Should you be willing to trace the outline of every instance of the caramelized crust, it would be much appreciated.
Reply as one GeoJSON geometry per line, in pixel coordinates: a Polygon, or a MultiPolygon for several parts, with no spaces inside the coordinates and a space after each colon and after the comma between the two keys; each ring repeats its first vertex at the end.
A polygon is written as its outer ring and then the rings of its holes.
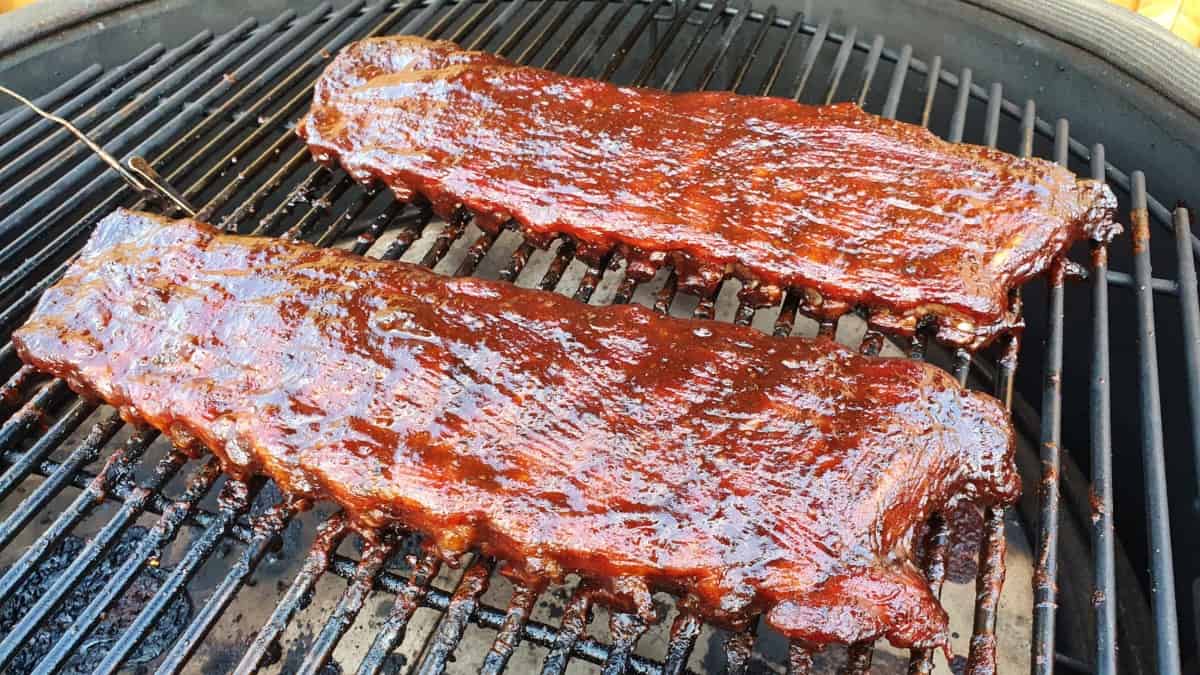
{"type": "Polygon", "coordinates": [[[710,294],[727,274],[747,282],[744,298],[753,304],[777,303],[783,288],[803,289],[804,311],[821,318],[835,317],[854,307],[867,307],[876,326],[906,334],[931,321],[942,341],[976,349],[1020,322],[1008,294],[1083,237],[1106,240],[1120,230],[1110,219],[1116,202],[1108,188],[1041,159],[1021,159],[984,147],[950,144],[919,127],[870,115],[849,103],[817,108],[782,99],[717,92],[676,94],[614,85],[511,64],[500,57],[412,37],[390,37],[356,42],[336,57],[316,85],[313,107],[297,128],[318,160],[339,163],[360,181],[380,180],[405,201],[420,194],[445,218],[464,205],[485,230],[513,221],[538,244],[566,234],[578,241],[583,256],[597,259],[618,248],[639,280],[671,258],[683,289],[710,294]]]}
{"type": "Polygon", "coordinates": [[[445,278],[409,264],[371,260],[297,243],[220,234],[208,225],[119,211],[102,221],[85,249],[13,338],[21,359],[118,408],[127,419],[156,426],[184,449],[214,451],[232,476],[264,474],[293,496],[337,501],[364,531],[395,523],[427,533],[448,559],[474,547],[505,561],[507,573],[534,584],[574,571],[607,590],[609,600],[652,616],[651,590],[674,590],[710,620],[733,626],[760,610],[781,633],[814,645],[886,637],[898,645],[932,645],[946,641],[946,616],[911,560],[913,530],[933,513],[963,499],[986,504],[1012,502],[1019,492],[1008,417],[996,400],[962,389],[944,372],[916,361],[865,357],[824,339],[777,338],[740,326],[666,318],[638,306],[596,308],[553,294],[477,279],[445,278]]]}

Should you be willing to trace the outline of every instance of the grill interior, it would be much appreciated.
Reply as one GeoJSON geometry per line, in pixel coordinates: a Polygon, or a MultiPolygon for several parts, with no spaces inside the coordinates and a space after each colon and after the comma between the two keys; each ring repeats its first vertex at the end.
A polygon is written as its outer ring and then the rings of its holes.
{"type": "MultiPolygon", "coordinates": [[[[955,617],[956,649],[971,667],[986,671],[1001,651],[1032,649],[1011,659],[1045,673],[1057,666],[1087,672],[1117,672],[1117,643],[1139,608],[1118,602],[1118,583],[1137,585],[1114,534],[1108,289],[1136,298],[1136,323],[1111,329],[1138,331],[1136,360],[1122,355],[1120,367],[1137,368],[1141,408],[1151,617],[1145,642],[1121,641],[1120,666],[1179,672],[1181,664],[1153,312],[1166,298],[1182,314],[1193,440],[1200,449],[1200,314],[1193,251],[1200,251],[1187,210],[1171,210],[1148,195],[1143,178],[1105,163],[1103,149],[1071,139],[1067,120],[1040,120],[1034,103],[1004,100],[1002,85],[972,83],[971,70],[947,72],[937,57],[801,13],[760,12],[746,1],[438,0],[291,11],[262,26],[248,20],[225,35],[203,32],[180,45],[154,46],[125,65],[85,70],[38,99],[120,157],[142,156],[199,211],[199,218],[248,234],[290,235],[372,256],[413,261],[450,275],[469,273],[559,292],[593,304],[639,302],[679,316],[734,321],[781,334],[828,334],[866,351],[929,358],[953,371],[962,382],[996,393],[1037,445],[1023,451],[1027,496],[1020,516],[984,513],[974,607],[955,617]],[[1046,155],[1119,190],[1133,234],[1114,244],[1132,252],[1131,270],[1108,270],[1106,251],[1092,249],[1085,283],[1091,295],[1091,325],[1071,327],[1071,344],[1062,321],[1072,265],[1060,265],[1026,293],[1045,294],[1046,317],[1031,317],[1046,344],[1021,346],[1019,335],[982,354],[948,353],[921,337],[891,338],[867,329],[853,314],[824,325],[797,316],[797,294],[758,312],[739,304],[729,280],[715,297],[678,296],[670,269],[637,286],[623,275],[623,260],[594,267],[575,261],[569,240],[538,251],[516,233],[484,234],[470,224],[469,213],[443,224],[418,205],[397,204],[386,191],[363,188],[340,171],[315,166],[290,126],[304,112],[312,81],[337,48],[366,35],[419,33],[571,74],[688,91],[690,88],[795,97],[803,102],[855,101],[870,111],[930,127],[950,139],[1046,155]],[[1091,561],[1067,560],[1059,576],[1063,353],[1068,344],[1091,349],[1091,561]],[[1030,529],[1033,597],[1004,592],[1016,606],[1008,615],[1000,604],[1007,542],[1023,540],[1022,522],[1030,529]],[[1173,238],[1179,279],[1153,278],[1148,246],[1133,246],[1151,237],[1173,238]],[[1042,379],[1040,409],[1013,396],[1015,377],[1042,379]],[[1056,611],[1067,585],[1086,586],[1090,603],[1056,611]],[[1084,643],[1056,649],[1061,624],[1083,625],[1084,643]],[[1037,351],[1043,372],[1017,370],[1022,352],[1037,351]]],[[[572,579],[539,595],[492,575],[495,562],[476,556],[453,570],[422,551],[417,536],[389,532],[374,542],[359,541],[339,515],[283,500],[272,484],[228,482],[210,460],[189,461],[153,433],[129,428],[112,410],[74,397],[60,381],[44,382],[19,364],[7,339],[0,351],[0,662],[13,672],[154,667],[159,673],[258,667],[280,672],[574,671],[598,667],[606,673],[838,669],[928,672],[944,656],[916,651],[910,656],[870,645],[813,654],[764,630],[731,635],[678,611],[664,594],[662,623],[647,627],[633,617],[593,607],[587,587],[572,579]]],[[[8,336],[100,219],[119,204],[170,213],[169,204],[137,193],[59,128],[20,109],[0,117],[0,332],[8,336]]],[[[953,541],[938,518],[924,547],[930,583],[941,589],[953,541]]]]}

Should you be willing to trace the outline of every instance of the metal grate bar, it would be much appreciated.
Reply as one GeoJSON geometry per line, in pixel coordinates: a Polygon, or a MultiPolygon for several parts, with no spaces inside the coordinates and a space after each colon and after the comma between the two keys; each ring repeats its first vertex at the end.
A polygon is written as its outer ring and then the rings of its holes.
{"type": "Polygon", "coordinates": [[[527,622],[538,597],[538,591],[523,585],[516,585],[514,589],[501,627],[497,634],[480,670],[481,675],[496,675],[503,672],[513,652],[520,643],[522,629],[527,622]]]}
{"type": "Polygon", "coordinates": [[[317,675],[323,671],[340,639],[355,621],[373,587],[375,578],[387,563],[395,549],[395,542],[389,535],[378,541],[370,543],[364,552],[353,577],[348,584],[347,588],[321,630],[298,670],[300,674],[317,675]]]}
{"type": "Polygon", "coordinates": [[[426,552],[414,563],[411,579],[401,588],[397,589],[393,606],[383,625],[377,630],[375,639],[359,667],[358,675],[374,675],[382,670],[392,649],[403,640],[408,623],[415,612],[425,601],[430,592],[431,584],[440,571],[441,562],[436,553],[426,552]]]}
{"type": "Polygon", "coordinates": [[[838,50],[831,73],[827,82],[826,94],[823,100],[824,105],[830,105],[835,97],[855,43],[855,38],[858,30],[857,26],[852,26],[847,30],[845,39],[838,50]]]}
{"type": "Polygon", "coordinates": [[[695,39],[691,41],[685,52],[662,82],[662,89],[669,91],[674,90],[687,67],[692,61],[721,16],[723,16],[728,0],[717,0],[712,9],[706,13],[701,27],[695,39]]]}
{"type": "Polygon", "coordinates": [[[416,672],[424,675],[443,672],[450,657],[464,633],[469,622],[479,606],[479,598],[488,588],[490,576],[495,567],[495,561],[488,557],[478,556],[471,566],[465,571],[435,632],[430,636],[431,640],[427,646],[422,660],[416,672]]]}
{"type": "MultiPolygon", "coordinates": [[[[165,50],[161,44],[156,44],[129,61],[98,77],[103,72],[99,66],[92,66],[64,84],[77,92],[67,102],[53,110],[54,114],[63,118],[71,118],[89,105],[102,93],[110,90],[134,71],[140,70],[159,57],[165,50]]],[[[0,144],[0,164],[7,164],[18,152],[26,149],[36,141],[40,145],[48,143],[62,129],[51,121],[37,117],[37,121],[25,121],[21,132],[0,144]]],[[[30,117],[36,115],[31,110],[22,109],[30,117]]],[[[52,104],[39,104],[45,111],[52,104]]],[[[2,136],[7,132],[0,132],[2,136]]]]}
{"type": "Polygon", "coordinates": [[[928,128],[931,113],[941,75],[941,58],[939,54],[931,60],[927,70],[926,93],[921,120],[921,126],[928,128]]]}
{"type": "Polygon", "coordinates": [[[950,129],[947,139],[954,143],[962,143],[964,134],[965,121],[969,100],[972,72],[970,68],[964,68],[961,72],[958,81],[957,96],[951,120],[950,129]]]}
{"type": "MultiPolygon", "coordinates": [[[[1062,259],[1053,263],[1048,273],[1048,311],[1043,390],[1040,456],[1042,470],[1038,493],[1039,510],[1036,567],[1034,581],[1034,619],[1033,668],[1035,672],[1050,674],[1054,668],[1057,581],[1058,561],[1059,494],[1062,374],[1064,332],[1064,267],[1062,259]]],[[[1029,102],[1026,107],[1029,123],[1023,124],[1023,131],[1030,139],[1022,144],[1022,156],[1026,156],[1032,141],[1033,103],[1029,102]]],[[[1060,120],[1060,138],[1065,138],[1068,131],[1065,120],[1060,120]]],[[[1056,142],[1056,159],[1065,160],[1059,151],[1063,145],[1056,142]]]]}
{"type": "Polygon", "coordinates": [[[328,568],[331,556],[349,530],[344,514],[338,512],[320,524],[306,559],[286,593],[278,602],[272,614],[258,633],[239,663],[235,672],[241,675],[250,673],[278,659],[280,649],[278,640],[293,616],[310,596],[318,580],[328,568]]]}
{"type": "Polygon", "coordinates": [[[621,675],[628,670],[630,660],[636,647],[637,642],[647,630],[649,626],[636,615],[622,612],[615,612],[610,615],[609,625],[612,642],[608,656],[602,667],[602,674],[607,675],[621,675]]]}
{"type": "Polygon", "coordinates": [[[687,664],[703,626],[702,622],[696,615],[689,611],[683,609],[677,616],[670,629],[670,637],[665,661],[662,669],[663,675],[680,675],[686,671],[687,664]]]}
{"type": "Polygon", "coordinates": [[[862,83],[858,97],[856,102],[859,107],[863,107],[875,74],[884,45],[884,38],[880,35],[876,35],[872,42],[871,48],[867,58],[862,77],[862,83]]]}
{"type": "MultiPolygon", "coordinates": [[[[51,109],[69,97],[76,96],[80,88],[94,81],[104,70],[99,64],[92,64],[45,94],[32,100],[36,105],[45,110],[51,109]]],[[[30,123],[36,124],[40,117],[33,111],[25,107],[17,106],[5,112],[0,118],[0,139],[4,139],[17,130],[27,128],[30,123]]],[[[11,141],[5,140],[5,144],[11,141]]]]}
{"type": "Polygon", "coordinates": [[[715,75],[718,65],[723,62],[735,38],[751,9],[751,0],[743,0],[742,6],[734,10],[734,14],[727,25],[714,52],[713,57],[705,68],[704,73],[698,85],[699,90],[707,90],[712,79],[715,75]]]}
{"type": "Polygon", "coordinates": [[[669,4],[672,0],[659,0],[661,1],[648,3],[638,21],[629,32],[619,46],[598,79],[605,80],[610,79],[624,62],[629,53],[639,40],[642,34],[653,18],[658,8],[664,4],[669,4]]]}
{"type": "Polygon", "coordinates": [[[768,9],[764,19],[760,24],[752,39],[748,55],[744,58],[733,79],[726,89],[735,92],[739,90],[748,72],[762,47],[769,29],[774,20],[777,10],[776,5],[771,5],[768,9]]]}
{"type": "Polygon", "coordinates": [[[829,32],[830,26],[829,20],[825,20],[818,26],[804,55],[800,71],[793,85],[793,100],[799,101],[815,66],[816,60],[829,32]]]}
{"type": "Polygon", "coordinates": [[[1178,262],[1178,285],[1184,347],[1184,353],[1188,376],[1188,388],[1191,416],[1192,445],[1197,467],[1200,467],[1200,304],[1195,263],[1190,244],[1191,225],[1188,209],[1176,208],[1174,216],[1176,254],[1178,262]]]}
{"type": "Polygon", "coordinates": [[[726,675],[744,675],[749,672],[750,666],[752,660],[753,646],[756,640],[759,622],[757,618],[752,620],[747,628],[732,634],[725,640],[723,645],[726,662],[726,675]]]}
{"type": "Polygon", "coordinates": [[[1003,100],[1003,91],[1001,83],[993,82],[989,90],[986,114],[984,144],[990,148],[996,148],[998,140],[999,122],[1001,107],[1003,100]]]}
{"type": "MultiPolygon", "coordinates": [[[[687,6],[675,16],[644,63],[642,68],[634,80],[635,83],[644,83],[650,80],[660,62],[676,36],[698,5],[700,0],[689,0],[687,6]]],[[[700,41],[696,39],[695,44],[700,41]]]]}
{"type": "MultiPolygon", "coordinates": [[[[219,476],[219,464],[211,459],[193,475],[183,495],[168,507],[137,549],[108,580],[103,588],[77,617],[39,664],[39,669],[50,671],[57,669],[72,655],[91,629],[103,616],[108,607],[120,597],[147,564],[156,564],[159,550],[170,543],[187,517],[193,512],[219,476]]],[[[148,485],[139,489],[138,496],[124,503],[118,516],[110,520],[106,527],[116,526],[123,530],[143,509],[147,496],[159,491],[186,464],[186,457],[177,452],[170,452],[156,467],[154,477],[148,485]]]]}
{"type": "Polygon", "coordinates": [[[1153,296],[1149,284],[1151,274],[1149,217],[1144,175],[1139,171],[1132,174],[1132,211],[1134,271],[1138,283],[1137,300],[1139,368],[1141,387],[1141,419],[1145,488],[1149,542],[1150,591],[1155,622],[1157,669],[1160,673],[1181,673],[1174,577],[1160,396],[1153,296]]]}
{"type": "MultiPolygon", "coordinates": [[[[930,520],[928,533],[925,540],[925,558],[922,562],[931,592],[936,598],[940,599],[946,575],[946,567],[949,542],[949,530],[946,522],[942,516],[936,515],[930,520]]],[[[912,649],[908,667],[908,675],[928,675],[933,672],[934,649],[929,648],[912,649]]],[[[925,358],[923,352],[916,358],[925,358]]]]}
{"type": "Polygon", "coordinates": [[[908,71],[913,49],[911,45],[906,44],[902,47],[901,54],[894,70],[889,84],[887,96],[881,114],[884,118],[895,119],[904,82],[908,71]]]}
{"type": "MultiPolygon", "coordinates": [[[[1118,672],[1116,654],[1117,640],[1115,560],[1113,523],[1112,438],[1110,373],[1109,311],[1106,276],[1107,268],[1107,250],[1105,246],[1093,243],[1091,251],[1093,272],[1092,280],[1093,343],[1090,386],[1092,485],[1092,537],[1095,560],[1093,603],[1097,635],[1095,671],[1098,675],[1111,675],[1118,672]]],[[[1104,146],[1098,145],[1092,148],[1092,178],[1105,181],[1104,146]]],[[[1190,249],[1187,256],[1191,260],[1190,249]]]]}
{"type": "Polygon", "coordinates": [[[593,598],[593,590],[585,580],[575,590],[564,608],[558,632],[550,651],[543,660],[542,675],[560,675],[565,671],[571,654],[576,644],[584,633],[591,618],[591,609],[593,598]]]}
{"type": "Polygon", "coordinates": [[[28,637],[42,622],[49,613],[77,586],[79,579],[100,560],[107,549],[132,521],[135,504],[126,503],[118,514],[108,521],[103,528],[90,538],[86,546],[65,570],[55,577],[54,582],[9,632],[0,644],[0,667],[6,665],[25,645],[28,637]]]}
{"type": "Polygon", "coordinates": [[[797,37],[802,31],[804,24],[804,11],[798,11],[791,20],[792,28],[788,30],[786,40],[780,47],[774,60],[774,65],[764,83],[760,87],[760,91],[765,95],[770,95],[782,71],[786,59],[786,55],[789,54],[797,37]]]}

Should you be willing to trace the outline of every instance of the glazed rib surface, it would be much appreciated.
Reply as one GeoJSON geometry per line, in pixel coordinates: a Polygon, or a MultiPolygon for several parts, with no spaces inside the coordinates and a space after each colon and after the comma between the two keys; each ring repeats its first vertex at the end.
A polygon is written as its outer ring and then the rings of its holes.
{"type": "Polygon", "coordinates": [[[421,195],[445,218],[464,205],[485,230],[513,221],[539,244],[564,234],[578,241],[583,256],[598,259],[617,248],[629,262],[629,273],[641,279],[670,258],[683,289],[710,294],[727,274],[747,281],[746,300],[758,305],[776,302],[783,288],[803,289],[803,309],[819,317],[834,317],[856,306],[871,309],[873,323],[892,332],[910,333],[931,321],[944,342],[976,348],[1020,322],[1009,293],[1085,236],[1106,240],[1120,229],[1110,219],[1116,202],[1108,188],[1041,159],[1021,159],[982,147],[947,143],[922,128],[870,115],[850,104],[816,107],[781,99],[716,92],[676,94],[614,85],[511,64],[500,57],[412,37],[389,37],[358,42],[340,53],[317,82],[312,109],[297,128],[318,160],[339,163],[360,181],[380,180],[405,200],[421,195]]]}
{"type": "Polygon", "coordinates": [[[157,427],[183,449],[213,451],[233,476],[267,475],[290,495],[338,502],[364,530],[398,523],[428,534],[447,558],[476,547],[505,561],[506,572],[534,584],[574,571],[608,589],[612,602],[652,614],[651,590],[676,591],[708,619],[734,625],[759,610],[784,634],[816,645],[885,636],[898,645],[943,643],[947,618],[910,558],[913,531],[932,514],[956,501],[1009,502],[1019,493],[1008,417],[996,400],[960,388],[948,374],[917,361],[864,357],[829,341],[772,337],[744,327],[663,317],[638,306],[596,308],[556,295],[478,279],[440,277],[421,268],[276,240],[220,234],[208,225],[119,210],[101,222],[86,247],[13,338],[21,359],[120,409],[127,419],[157,427]]]}

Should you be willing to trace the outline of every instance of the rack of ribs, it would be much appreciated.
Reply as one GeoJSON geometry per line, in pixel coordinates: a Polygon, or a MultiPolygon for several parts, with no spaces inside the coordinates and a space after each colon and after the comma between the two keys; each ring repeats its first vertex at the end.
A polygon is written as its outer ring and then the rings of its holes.
{"type": "Polygon", "coordinates": [[[577,573],[608,592],[610,602],[653,619],[652,591],[675,591],[708,620],[733,627],[760,611],[781,633],[813,645],[885,637],[900,646],[946,643],[947,617],[912,560],[914,534],[932,514],[965,500],[980,504],[1011,503],[1019,494],[1010,422],[998,401],[962,388],[948,374],[918,361],[863,356],[824,338],[773,337],[747,327],[669,318],[638,306],[592,307],[555,294],[480,279],[443,277],[407,263],[380,261],[288,241],[223,234],[206,224],[119,210],[102,221],[82,251],[12,339],[22,360],[67,382],[76,392],[114,405],[132,423],[152,425],[189,453],[213,452],[233,477],[267,476],[293,497],[334,500],[365,533],[395,525],[425,533],[448,561],[471,549],[497,558],[508,575],[534,585],[577,573]]]}
{"type": "Polygon", "coordinates": [[[815,107],[779,98],[742,96],[727,92],[677,93],[621,86],[515,65],[494,55],[412,37],[390,37],[357,42],[339,54],[316,83],[313,105],[297,128],[318,161],[337,162],[359,181],[382,181],[402,200],[424,199],[444,218],[464,207],[485,231],[514,225],[539,246],[563,235],[572,239],[589,262],[619,252],[634,279],[644,279],[670,260],[682,290],[710,295],[727,275],[743,280],[743,298],[753,307],[777,302],[785,288],[798,291],[802,310],[820,319],[834,318],[852,309],[868,310],[871,323],[894,334],[910,334],[927,326],[944,343],[976,349],[1021,323],[1009,293],[1085,237],[1107,241],[1121,229],[1111,220],[1116,201],[1109,188],[1042,159],[1022,159],[985,147],[947,143],[923,128],[871,115],[850,104],[815,107]]]}

